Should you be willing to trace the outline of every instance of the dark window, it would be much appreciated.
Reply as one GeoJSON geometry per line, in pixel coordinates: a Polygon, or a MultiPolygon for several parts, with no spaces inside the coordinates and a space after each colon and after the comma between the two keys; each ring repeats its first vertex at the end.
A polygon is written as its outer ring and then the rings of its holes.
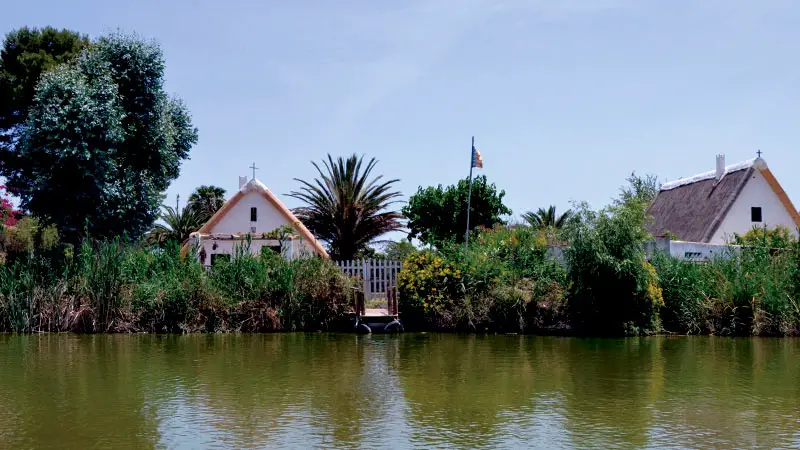
{"type": "Polygon", "coordinates": [[[751,210],[751,221],[754,222],[762,222],[762,211],[761,207],[752,207],[751,210]]]}
{"type": "Polygon", "coordinates": [[[257,208],[255,207],[251,207],[250,212],[250,218],[251,222],[256,222],[257,220],[257,208]]]}
{"type": "Polygon", "coordinates": [[[211,256],[210,263],[211,261],[211,266],[213,266],[217,263],[218,259],[219,261],[223,260],[230,261],[230,255],[228,254],[212,254],[211,256]]]}

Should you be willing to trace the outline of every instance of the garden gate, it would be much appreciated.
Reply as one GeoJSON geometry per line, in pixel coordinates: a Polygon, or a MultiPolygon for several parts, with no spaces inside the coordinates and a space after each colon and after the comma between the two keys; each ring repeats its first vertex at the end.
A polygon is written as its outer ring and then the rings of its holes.
{"type": "Polygon", "coordinates": [[[364,295],[367,300],[380,299],[385,299],[389,290],[396,287],[398,275],[402,267],[402,262],[391,260],[351,260],[347,261],[336,261],[335,263],[350,277],[359,279],[363,286],[364,295]]]}

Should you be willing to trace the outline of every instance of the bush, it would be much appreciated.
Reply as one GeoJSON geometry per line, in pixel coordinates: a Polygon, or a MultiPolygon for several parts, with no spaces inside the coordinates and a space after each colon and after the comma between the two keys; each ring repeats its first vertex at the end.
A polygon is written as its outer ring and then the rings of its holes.
{"type": "Polygon", "coordinates": [[[403,322],[407,329],[425,329],[512,332],[553,329],[557,324],[551,320],[563,321],[563,312],[553,312],[562,308],[565,273],[562,267],[548,257],[544,232],[526,227],[512,228],[499,227],[478,232],[468,249],[458,244],[447,246],[438,252],[422,251],[408,257],[399,278],[400,306],[403,322]]]}
{"type": "Polygon", "coordinates": [[[596,214],[584,210],[581,214],[584,218],[576,223],[570,231],[570,247],[565,251],[569,269],[569,311],[572,324],[579,332],[593,334],[633,335],[660,332],[659,308],[664,304],[655,269],[646,259],[644,242],[649,238],[644,228],[645,220],[644,205],[634,202],[611,207],[596,214]]]}
{"type": "Polygon", "coordinates": [[[464,298],[464,291],[462,271],[452,263],[446,260],[442,256],[430,251],[421,251],[407,257],[398,278],[398,287],[400,298],[399,309],[405,323],[412,328],[429,326],[446,319],[450,319],[457,301],[464,298]]]}

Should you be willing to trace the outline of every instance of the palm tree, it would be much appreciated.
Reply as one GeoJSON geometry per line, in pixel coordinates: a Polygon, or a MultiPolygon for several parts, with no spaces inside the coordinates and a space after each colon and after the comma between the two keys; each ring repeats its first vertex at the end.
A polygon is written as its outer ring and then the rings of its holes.
{"type": "Polygon", "coordinates": [[[152,245],[162,247],[169,242],[175,242],[179,244],[185,243],[188,239],[190,234],[198,230],[204,222],[200,220],[201,218],[189,203],[181,210],[177,202],[174,208],[167,205],[162,205],[162,212],[159,218],[162,223],[157,223],[151,231],[146,236],[146,241],[152,245]]]}
{"type": "Polygon", "coordinates": [[[295,179],[303,185],[300,191],[291,191],[290,196],[302,201],[306,206],[296,208],[293,213],[319,238],[328,243],[331,256],[336,259],[352,259],[356,253],[385,233],[400,230],[402,226],[399,212],[389,209],[402,194],[391,189],[398,179],[382,181],[382,175],[369,179],[377,162],[375,158],[370,159],[365,166],[363,156],[352,155],[346,159],[340,157],[335,160],[329,155],[322,167],[312,161],[320,176],[311,182],[295,179]]]}
{"type": "Polygon", "coordinates": [[[188,205],[199,217],[201,224],[206,222],[225,204],[225,189],[211,185],[201,185],[189,196],[188,205]]]}
{"type": "Polygon", "coordinates": [[[530,226],[536,228],[552,228],[559,229],[563,227],[572,216],[572,211],[568,210],[559,216],[556,215],[556,207],[552,204],[548,209],[540,208],[535,212],[527,212],[522,215],[523,220],[530,226]]]}

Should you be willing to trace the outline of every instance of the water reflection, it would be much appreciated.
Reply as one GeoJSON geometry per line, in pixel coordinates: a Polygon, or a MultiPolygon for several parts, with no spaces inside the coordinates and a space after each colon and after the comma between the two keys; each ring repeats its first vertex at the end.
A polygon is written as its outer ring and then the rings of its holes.
{"type": "Polygon", "coordinates": [[[77,448],[346,447],[572,448],[759,447],[783,448],[800,446],[800,341],[789,339],[737,339],[702,337],[611,339],[606,340],[516,336],[467,336],[428,334],[366,337],[342,334],[218,335],[173,336],[119,335],[76,336],[76,335],[0,336],[0,446],[77,448]]]}

